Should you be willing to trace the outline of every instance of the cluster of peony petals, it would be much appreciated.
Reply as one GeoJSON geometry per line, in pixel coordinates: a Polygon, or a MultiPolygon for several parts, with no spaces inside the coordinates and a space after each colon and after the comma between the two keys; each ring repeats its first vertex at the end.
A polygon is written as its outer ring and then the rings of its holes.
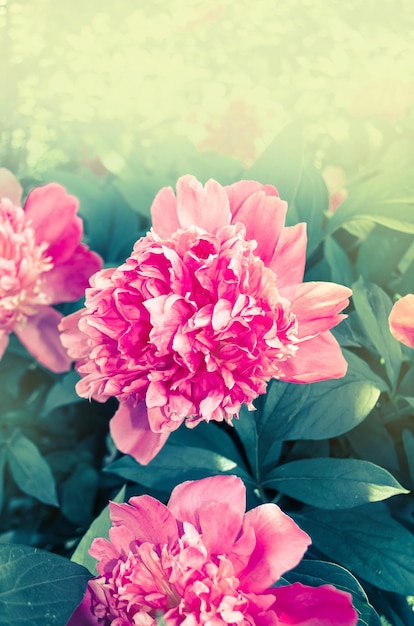
{"type": "Polygon", "coordinates": [[[346,362],[330,329],[341,321],[351,292],[348,288],[331,283],[315,282],[303,283],[306,251],[305,224],[284,227],[287,206],[274,187],[251,181],[242,181],[226,187],[211,179],[204,187],[192,175],[178,179],[176,196],[171,188],[162,188],[152,204],[153,230],[136,243],[130,257],[118,268],[104,270],[95,274],[86,293],[85,308],[64,319],[61,324],[62,341],[82,377],[76,388],[80,396],[103,401],[114,395],[121,404],[111,423],[111,432],[118,449],[147,464],[163,446],[170,433],[186,421],[187,426],[194,426],[201,420],[231,421],[244,403],[253,410],[252,401],[265,392],[267,382],[272,378],[302,383],[341,377],[346,373],[346,362]]]}
{"type": "Polygon", "coordinates": [[[389,324],[391,333],[396,339],[409,347],[414,348],[414,294],[408,294],[396,301],[389,316],[389,324]]]}
{"type": "Polygon", "coordinates": [[[330,585],[311,587],[298,583],[277,587],[271,587],[286,572],[298,564],[310,543],[310,538],[276,504],[264,504],[245,513],[246,495],[242,481],[237,476],[215,476],[200,480],[184,482],[174,489],[167,506],[147,495],[131,498],[128,504],[110,503],[111,527],[108,539],[98,538],[93,541],[90,554],[99,561],[97,565],[99,576],[89,581],[84,599],[69,621],[68,626],[90,626],[100,624],[104,626],[155,626],[160,615],[165,626],[294,626],[354,626],[357,622],[357,614],[352,605],[351,595],[330,585]]]}
{"type": "Polygon", "coordinates": [[[0,359],[9,344],[9,335],[14,332],[27,349],[43,365],[56,373],[70,370],[71,361],[60,342],[58,324],[63,316],[50,305],[77,300],[82,297],[90,276],[102,267],[101,258],[80,242],[83,229],[81,218],[77,216],[78,201],[57,184],[50,184],[34,189],[28,196],[23,210],[21,203],[22,190],[16,178],[8,170],[0,168],[0,359]]]}

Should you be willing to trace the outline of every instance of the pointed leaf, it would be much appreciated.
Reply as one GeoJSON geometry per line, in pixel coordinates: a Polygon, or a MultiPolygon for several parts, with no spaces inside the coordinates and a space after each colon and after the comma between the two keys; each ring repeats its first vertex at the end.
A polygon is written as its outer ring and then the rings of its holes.
{"type": "Polygon", "coordinates": [[[309,258],[319,243],[323,230],[324,214],[328,207],[329,200],[326,186],[320,172],[315,167],[312,162],[307,162],[303,168],[299,186],[294,201],[294,211],[288,212],[287,220],[287,224],[292,224],[292,217],[298,222],[305,222],[307,231],[307,257],[309,258]]]}
{"type": "Polygon", "coordinates": [[[4,494],[4,474],[5,466],[7,458],[7,449],[5,445],[1,445],[0,448],[0,513],[1,511],[3,506],[4,494]]]}
{"type": "Polygon", "coordinates": [[[410,430],[406,429],[402,433],[402,437],[404,449],[406,455],[408,466],[410,476],[413,483],[414,483],[414,435],[410,430]]]}
{"type": "Polygon", "coordinates": [[[329,511],[318,509],[310,509],[305,513],[294,516],[301,528],[310,534],[313,543],[321,552],[350,570],[357,576],[362,578],[381,589],[407,595],[411,594],[414,587],[414,539],[413,534],[391,517],[385,503],[371,503],[354,509],[339,511],[329,511]]]}
{"type": "Polygon", "coordinates": [[[375,173],[358,182],[353,185],[349,185],[347,198],[339,207],[330,220],[329,232],[333,232],[341,226],[351,221],[362,220],[370,220],[386,227],[407,233],[414,233],[414,184],[412,173],[414,165],[412,141],[407,140],[393,143],[385,154],[381,162],[377,164],[375,173]]]}
{"type": "Polygon", "coordinates": [[[383,500],[397,494],[408,493],[389,472],[378,466],[364,460],[332,458],[315,458],[300,460],[281,465],[268,474],[263,482],[263,487],[269,487],[305,503],[324,509],[341,509],[352,508],[368,502],[383,500]]]}
{"type": "Polygon", "coordinates": [[[339,244],[335,240],[333,237],[328,237],[324,243],[324,247],[325,257],[331,269],[331,281],[351,287],[354,280],[354,271],[351,263],[347,255],[339,244]]]}
{"type": "Polygon", "coordinates": [[[80,379],[78,373],[74,370],[60,377],[50,389],[46,397],[42,411],[42,416],[45,416],[52,411],[57,408],[81,402],[84,400],[76,393],[75,386],[80,379]]]}
{"type": "Polygon", "coordinates": [[[274,438],[283,440],[306,439],[325,439],[338,436],[352,429],[366,417],[375,405],[380,394],[380,390],[384,385],[384,381],[377,377],[370,379],[366,377],[365,369],[361,371],[359,358],[348,352],[349,361],[348,372],[344,378],[303,385],[286,384],[276,380],[270,383],[263,410],[256,418],[260,420],[261,428],[260,435],[264,440],[264,445],[268,447],[274,438]]]}
{"type": "Polygon", "coordinates": [[[391,334],[389,330],[388,318],[392,307],[392,302],[385,292],[378,286],[372,283],[366,283],[361,276],[358,281],[352,285],[353,293],[353,302],[363,328],[367,336],[377,351],[379,356],[384,359],[386,372],[393,387],[396,385],[401,366],[402,356],[401,348],[399,343],[391,334]]]}
{"type": "MultiPolygon", "coordinates": [[[[109,506],[106,506],[99,515],[92,523],[88,530],[80,541],[71,558],[71,561],[80,565],[87,569],[93,576],[97,576],[98,574],[96,567],[97,560],[91,556],[88,552],[93,540],[98,537],[108,538],[111,525],[109,514],[109,506]]],[[[124,502],[126,489],[124,485],[113,500],[115,502],[120,503],[124,502]]]]}
{"type": "Polygon", "coordinates": [[[84,568],[60,556],[32,547],[13,544],[15,545],[0,545],[0,626],[65,626],[69,618],[76,607],[82,600],[90,575],[84,568]]]}
{"type": "Polygon", "coordinates": [[[18,487],[25,493],[47,504],[55,506],[59,506],[55,485],[55,481],[49,466],[40,453],[36,445],[20,432],[16,432],[8,443],[8,454],[7,458],[11,473],[18,487]]]}
{"type": "Polygon", "coordinates": [[[131,457],[126,455],[108,466],[105,470],[129,480],[151,488],[171,491],[178,483],[188,480],[195,480],[217,474],[235,474],[246,480],[251,480],[248,474],[232,460],[209,450],[188,446],[175,446],[168,441],[160,452],[151,462],[148,466],[142,466],[131,457]]]}
{"type": "MultiPolygon", "coordinates": [[[[264,184],[272,184],[277,188],[280,196],[283,200],[287,201],[289,207],[293,210],[293,204],[299,184],[302,172],[304,143],[302,126],[295,123],[291,123],[283,129],[258,159],[244,172],[243,177],[246,179],[256,180],[264,184]]],[[[300,220],[293,217],[293,224],[300,220]]]]}

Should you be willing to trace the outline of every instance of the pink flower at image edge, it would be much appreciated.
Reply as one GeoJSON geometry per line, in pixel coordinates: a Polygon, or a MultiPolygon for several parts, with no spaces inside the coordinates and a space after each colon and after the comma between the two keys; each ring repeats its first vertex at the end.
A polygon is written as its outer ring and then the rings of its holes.
{"type": "Polygon", "coordinates": [[[271,587],[286,572],[298,564],[310,543],[310,538],[276,504],[264,504],[246,513],[246,492],[242,482],[237,476],[215,476],[200,480],[184,482],[174,489],[167,506],[149,496],[132,497],[127,504],[110,503],[111,528],[108,539],[98,538],[93,541],[90,553],[97,561],[98,577],[90,580],[84,599],[69,621],[68,626],[118,625],[141,624],[145,626],[155,626],[157,617],[162,616],[165,626],[212,624],[234,626],[309,626],[318,625],[355,626],[359,617],[352,605],[351,594],[338,590],[331,585],[312,587],[298,583],[277,587],[271,587]]]}
{"type": "Polygon", "coordinates": [[[58,324],[63,316],[50,305],[78,300],[89,283],[89,277],[103,266],[100,257],[80,242],[83,231],[82,219],[77,216],[78,200],[68,194],[62,186],[52,183],[35,189],[29,193],[23,210],[21,206],[22,188],[13,174],[4,168],[0,168],[0,263],[1,267],[0,288],[0,359],[9,344],[9,336],[13,331],[32,355],[45,367],[55,372],[69,371],[72,361],[60,342],[58,324]]]}
{"type": "Polygon", "coordinates": [[[111,423],[111,432],[118,449],[147,464],[163,446],[170,433],[184,422],[191,428],[202,420],[232,421],[244,403],[253,410],[252,401],[265,392],[267,382],[273,378],[289,382],[306,383],[341,377],[345,374],[347,366],[339,345],[329,330],[343,319],[341,312],[347,305],[351,292],[347,287],[325,282],[303,282],[306,254],[306,229],[304,224],[284,227],[287,206],[273,186],[251,181],[241,181],[226,187],[211,179],[203,186],[192,175],[178,179],[176,196],[171,188],[160,189],[151,207],[153,229],[136,243],[130,257],[119,268],[107,269],[95,274],[86,293],[85,308],[64,319],[61,324],[62,341],[82,378],[76,387],[80,396],[103,401],[114,395],[121,404],[111,423]]]}
{"type": "Polygon", "coordinates": [[[390,330],[395,339],[396,339],[409,347],[414,348],[414,294],[407,294],[407,295],[399,299],[394,305],[389,316],[389,322],[390,330]]]}

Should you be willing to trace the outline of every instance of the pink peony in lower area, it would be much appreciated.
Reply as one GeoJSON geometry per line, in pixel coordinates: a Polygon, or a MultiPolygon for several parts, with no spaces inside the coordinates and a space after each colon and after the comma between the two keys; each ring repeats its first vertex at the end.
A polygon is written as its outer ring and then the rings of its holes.
{"type": "Polygon", "coordinates": [[[82,378],[76,387],[80,396],[103,401],[114,395],[121,404],[111,423],[111,432],[118,449],[147,464],[164,444],[169,434],[184,422],[191,428],[202,420],[231,421],[244,403],[253,410],[252,401],[266,391],[266,384],[271,378],[303,383],[343,377],[347,366],[339,345],[329,330],[345,317],[340,313],[347,305],[351,290],[338,284],[319,282],[303,283],[306,252],[306,230],[304,224],[284,227],[287,206],[273,186],[244,180],[226,187],[211,179],[204,186],[190,175],[178,179],[176,196],[171,188],[162,188],[152,204],[153,229],[136,243],[130,257],[118,268],[103,270],[95,274],[86,293],[85,308],[61,321],[62,341],[82,378]]]}
{"type": "Polygon", "coordinates": [[[22,190],[16,178],[6,169],[0,168],[0,359],[3,355],[9,342],[9,336],[13,331],[25,346],[42,365],[55,372],[70,370],[71,360],[60,343],[58,327],[62,315],[50,305],[79,299],[83,294],[91,275],[102,267],[101,259],[80,242],[83,228],[81,218],[77,216],[78,201],[57,184],[49,184],[35,189],[28,195],[24,208],[20,207],[22,190]]]}
{"type": "Polygon", "coordinates": [[[394,304],[389,317],[389,324],[391,333],[396,339],[409,347],[414,348],[414,294],[408,294],[401,298],[394,304]]]}
{"type": "Polygon", "coordinates": [[[84,600],[69,621],[68,626],[129,626],[155,626],[160,615],[165,626],[316,626],[354,626],[357,622],[357,614],[352,605],[351,595],[330,585],[311,587],[299,583],[273,588],[273,584],[286,572],[298,564],[310,543],[310,538],[276,504],[264,504],[245,513],[246,495],[242,481],[237,476],[216,476],[179,484],[173,491],[168,506],[149,496],[132,497],[127,504],[110,503],[111,527],[108,540],[99,537],[93,541],[90,553],[97,561],[98,577],[89,581],[84,600]]]}

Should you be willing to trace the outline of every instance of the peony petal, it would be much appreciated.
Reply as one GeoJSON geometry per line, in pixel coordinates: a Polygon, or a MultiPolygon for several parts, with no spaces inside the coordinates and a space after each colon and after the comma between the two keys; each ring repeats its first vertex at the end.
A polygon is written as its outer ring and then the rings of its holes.
{"type": "Polygon", "coordinates": [[[15,329],[16,334],[21,342],[34,357],[46,368],[56,373],[68,372],[71,368],[71,359],[68,355],[61,342],[58,326],[62,318],[61,314],[51,307],[39,307],[37,314],[27,318],[25,324],[15,329]]]}
{"type": "Polygon", "coordinates": [[[244,570],[237,574],[242,588],[248,592],[260,592],[275,583],[284,573],[297,565],[311,542],[310,537],[288,516],[275,504],[268,503],[259,506],[246,513],[243,526],[243,533],[253,529],[256,540],[256,545],[244,570]]]}
{"type": "Polygon", "coordinates": [[[271,589],[276,598],[275,608],[278,616],[279,626],[314,626],[318,625],[329,626],[355,626],[358,621],[358,615],[352,604],[352,598],[351,594],[337,589],[331,585],[324,585],[316,588],[307,586],[299,583],[271,589]]]}
{"type": "Polygon", "coordinates": [[[246,507],[246,491],[243,483],[240,478],[233,476],[227,476],[219,475],[195,481],[187,481],[174,488],[167,506],[174,516],[181,521],[188,521],[200,531],[199,516],[200,510],[206,509],[212,502],[219,503],[227,503],[229,507],[239,515],[243,515],[246,507]]]}
{"type": "Polygon", "coordinates": [[[181,228],[185,229],[195,225],[211,233],[215,232],[218,228],[230,224],[231,216],[229,205],[228,197],[224,189],[217,181],[210,179],[204,187],[194,176],[187,175],[178,179],[177,184],[177,213],[181,228]]]}
{"type": "Polygon", "coordinates": [[[0,200],[3,198],[7,198],[16,206],[21,206],[22,188],[20,184],[13,174],[8,169],[4,168],[0,168],[0,200]]]}
{"type": "Polygon", "coordinates": [[[241,180],[225,187],[225,190],[228,195],[232,217],[231,223],[238,221],[237,214],[240,208],[247,198],[258,191],[265,191],[266,195],[271,196],[279,196],[278,191],[271,185],[264,185],[256,181],[250,180],[241,180]]]}
{"type": "MultiPolygon", "coordinates": [[[[124,526],[130,531],[135,540],[139,543],[148,542],[161,546],[165,545],[170,546],[178,539],[178,534],[177,523],[173,515],[166,506],[154,498],[148,495],[144,495],[130,498],[129,504],[119,504],[114,502],[110,502],[109,507],[111,521],[115,527],[124,526]]],[[[128,554],[129,545],[124,546],[125,554],[128,554]]]]}
{"type": "Polygon", "coordinates": [[[407,295],[398,300],[394,305],[389,316],[389,322],[390,330],[395,339],[396,339],[409,347],[414,348],[414,294],[407,294],[407,295]]]}
{"type": "Polygon", "coordinates": [[[306,232],[306,223],[301,223],[291,227],[285,227],[282,231],[274,254],[269,266],[275,273],[277,277],[277,284],[279,289],[291,285],[296,285],[302,282],[305,270],[307,237],[306,232]]]}
{"type": "Polygon", "coordinates": [[[256,240],[258,245],[255,252],[263,261],[267,265],[269,265],[274,255],[277,244],[284,226],[287,209],[287,203],[279,198],[278,196],[266,195],[265,191],[258,191],[247,198],[237,213],[237,218],[231,218],[243,223],[246,228],[246,240],[256,240]]]}
{"type": "Polygon", "coordinates": [[[52,257],[53,264],[61,264],[70,259],[82,236],[83,226],[81,218],[77,216],[78,204],[77,198],[67,193],[62,185],[51,183],[31,190],[24,207],[26,215],[36,232],[36,243],[40,244],[44,242],[48,242],[47,254],[52,257]]]}
{"type": "Polygon", "coordinates": [[[284,375],[279,378],[286,382],[302,383],[317,382],[343,377],[346,373],[347,369],[347,363],[342,353],[340,345],[334,337],[331,332],[327,331],[320,334],[315,338],[299,343],[297,352],[288,360],[280,363],[280,368],[284,375]]]}
{"type": "Polygon", "coordinates": [[[180,226],[177,214],[177,200],[173,190],[171,187],[163,187],[156,195],[152,204],[151,209],[152,224],[154,232],[162,238],[169,238],[180,226]]]}
{"type": "Polygon", "coordinates": [[[42,290],[44,294],[48,296],[51,304],[75,301],[83,296],[86,288],[89,286],[89,277],[101,269],[102,265],[102,260],[100,256],[89,250],[86,246],[79,244],[69,259],[63,263],[55,266],[45,276],[45,283],[42,290]]]}
{"type": "Polygon", "coordinates": [[[207,549],[210,555],[226,554],[231,552],[234,544],[241,530],[244,514],[240,507],[237,509],[233,508],[226,502],[213,502],[206,507],[199,510],[199,522],[203,537],[203,542],[207,549]]]}
{"type": "Polygon", "coordinates": [[[135,460],[144,465],[148,464],[162,448],[169,436],[170,432],[158,433],[154,433],[149,426],[147,410],[145,402],[138,402],[137,404],[121,402],[117,411],[110,422],[110,429],[111,435],[118,449],[123,453],[131,455],[135,460]]]}
{"type": "Polygon", "coordinates": [[[67,626],[99,626],[100,620],[91,613],[91,594],[88,586],[82,601],[78,607],[77,607],[67,623],[67,626]]]}
{"type": "Polygon", "coordinates": [[[352,291],[347,287],[333,283],[325,282],[308,282],[292,287],[287,287],[280,290],[281,295],[287,298],[291,303],[291,309],[298,319],[298,337],[301,338],[314,336],[318,333],[323,332],[337,325],[344,317],[344,315],[339,315],[340,311],[347,307],[352,291]]]}

